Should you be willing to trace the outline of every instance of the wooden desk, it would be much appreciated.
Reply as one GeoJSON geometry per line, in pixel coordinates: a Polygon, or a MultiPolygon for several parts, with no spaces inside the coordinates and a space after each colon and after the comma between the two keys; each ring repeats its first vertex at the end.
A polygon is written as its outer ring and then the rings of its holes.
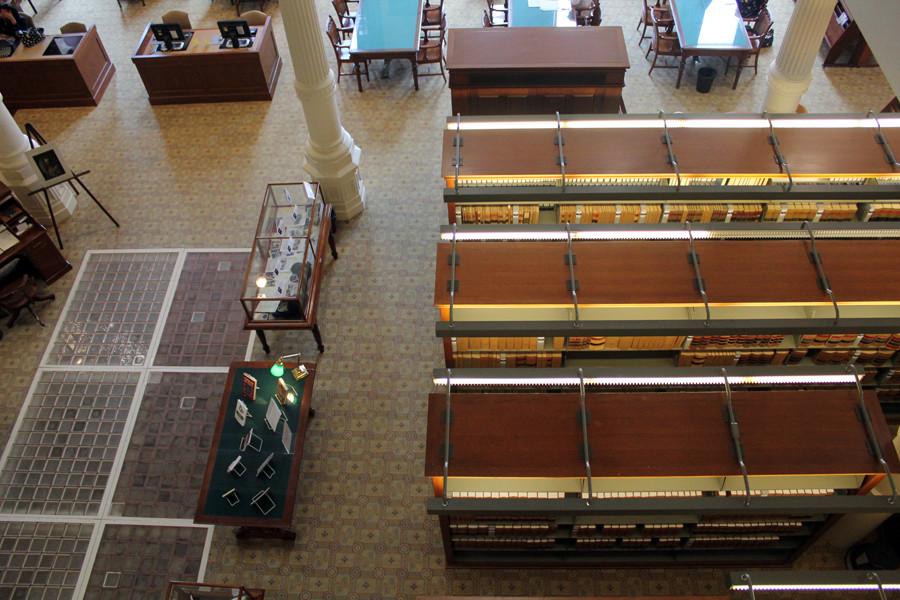
{"type": "Polygon", "coordinates": [[[621,27],[558,28],[554,27],[449,29],[447,63],[449,71],[453,114],[472,115],[537,114],[554,114],[617,113],[624,110],[621,94],[626,69],[630,67],[621,27]]]}
{"type": "Polygon", "coordinates": [[[240,362],[235,361],[230,367],[195,516],[195,522],[241,526],[235,534],[239,537],[277,537],[293,540],[296,534],[290,530],[304,442],[309,420],[315,414],[310,405],[315,375],[315,363],[304,363],[309,373],[305,379],[295,380],[290,371],[297,364],[286,364],[282,379],[297,390],[298,401],[281,406],[287,420],[280,423],[276,432],[270,431],[264,421],[269,399],[274,396],[277,379],[269,373],[272,361],[240,362]],[[276,506],[267,516],[250,504],[252,496],[268,487],[276,506]],[[260,452],[250,448],[241,451],[239,446],[241,437],[251,429],[262,438],[260,452]],[[242,378],[245,373],[257,379],[256,401],[251,401],[242,395],[242,378]],[[275,473],[271,478],[257,477],[256,469],[273,452],[275,473]],[[242,427],[234,417],[237,399],[243,399],[251,413],[242,427]],[[240,455],[247,472],[239,477],[225,470],[240,455]],[[288,454],[282,444],[282,431],[286,425],[293,431],[292,451],[288,454]],[[230,489],[236,490],[240,502],[232,507],[221,496],[230,489]]]}
{"type": "MultiPolygon", "coordinates": [[[[739,62],[753,49],[735,0],[672,0],[670,4],[675,26],[682,52],[676,87],[680,87],[685,63],[689,58],[703,56],[736,57],[739,62]]],[[[741,71],[738,67],[732,90],[736,87],[741,71]]]]}
{"type": "Polygon", "coordinates": [[[0,184],[0,235],[5,237],[11,235],[17,238],[18,242],[0,253],[0,267],[17,258],[25,258],[32,266],[37,276],[49,284],[61,277],[73,268],[52,242],[45,228],[32,217],[6,187],[0,184]]]}
{"type": "Polygon", "coordinates": [[[275,41],[270,18],[259,27],[252,46],[244,49],[219,49],[220,37],[217,29],[200,29],[191,31],[192,37],[186,51],[155,52],[156,45],[148,24],[132,59],[147,89],[150,104],[272,100],[282,63],[275,41]]]}
{"type": "Polygon", "coordinates": [[[49,35],[40,43],[30,48],[20,45],[11,57],[0,60],[0,92],[7,107],[13,112],[21,108],[31,108],[77,106],[97,106],[116,70],[99,37],[96,28],[92,26],[85,34],[49,35]],[[73,54],[66,55],[44,56],[44,54],[57,37],[76,47],[73,54]]]}

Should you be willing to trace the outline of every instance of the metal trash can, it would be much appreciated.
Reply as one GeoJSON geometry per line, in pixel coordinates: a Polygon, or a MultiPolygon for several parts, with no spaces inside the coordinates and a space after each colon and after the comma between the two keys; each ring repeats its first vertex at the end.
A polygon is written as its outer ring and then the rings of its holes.
{"type": "Polygon", "coordinates": [[[708,67],[699,68],[697,80],[696,90],[701,93],[708,93],[711,89],[714,80],[717,74],[715,69],[708,67]]]}

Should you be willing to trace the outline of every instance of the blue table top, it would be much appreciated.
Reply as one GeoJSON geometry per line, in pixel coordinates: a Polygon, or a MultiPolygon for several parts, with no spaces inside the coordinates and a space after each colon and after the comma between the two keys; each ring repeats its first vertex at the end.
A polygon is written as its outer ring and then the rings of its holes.
{"type": "Polygon", "coordinates": [[[736,0],[670,0],[674,12],[676,28],[682,48],[689,49],[734,50],[750,50],[751,46],[744,24],[738,9],[736,0]]]}
{"type": "Polygon", "coordinates": [[[572,27],[576,25],[570,0],[509,0],[509,27],[536,27],[540,26],[553,27],[572,27]]]}
{"type": "Polygon", "coordinates": [[[361,0],[360,2],[350,49],[351,53],[373,53],[395,51],[417,51],[419,46],[419,30],[422,17],[422,0],[361,0]]]}

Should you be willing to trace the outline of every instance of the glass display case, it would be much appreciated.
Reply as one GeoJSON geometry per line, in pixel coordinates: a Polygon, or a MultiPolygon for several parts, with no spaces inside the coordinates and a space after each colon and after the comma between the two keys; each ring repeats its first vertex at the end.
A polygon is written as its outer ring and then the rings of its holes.
{"type": "Polygon", "coordinates": [[[326,203],[320,186],[314,182],[268,184],[245,277],[241,300],[245,313],[245,329],[255,330],[265,351],[270,352],[263,331],[267,329],[312,329],[321,353],[324,349],[316,322],[316,309],[320,285],[322,261],[326,243],[330,246],[333,258],[337,258],[333,235],[333,212],[331,206],[326,203]]]}

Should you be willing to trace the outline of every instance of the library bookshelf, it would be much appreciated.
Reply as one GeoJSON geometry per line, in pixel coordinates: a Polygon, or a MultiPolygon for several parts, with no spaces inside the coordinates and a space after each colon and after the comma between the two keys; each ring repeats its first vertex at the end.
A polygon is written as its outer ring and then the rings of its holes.
{"type": "Polygon", "coordinates": [[[900,219],[900,171],[893,148],[900,148],[900,118],[892,115],[658,115],[510,117],[450,117],[444,129],[442,172],[450,224],[621,223],[784,221],[863,221],[900,219]]]}
{"type": "Polygon", "coordinates": [[[444,389],[429,395],[425,471],[435,494],[426,502],[429,514],[438,515],[448,566],[541,566],[782,564],[790,561],[843,515],[854,513],[895,513],[900,505],[888,474],[900,468],[885,421],[873,392],[864,392],[854,376],[835,368],[805,368],[785,377],[783,369],[738,367],[727,369],[700,368],[689,378],[676,369],[523,369],[512,374],[495,369],[436,370],[433,381],[444,389]]]}

